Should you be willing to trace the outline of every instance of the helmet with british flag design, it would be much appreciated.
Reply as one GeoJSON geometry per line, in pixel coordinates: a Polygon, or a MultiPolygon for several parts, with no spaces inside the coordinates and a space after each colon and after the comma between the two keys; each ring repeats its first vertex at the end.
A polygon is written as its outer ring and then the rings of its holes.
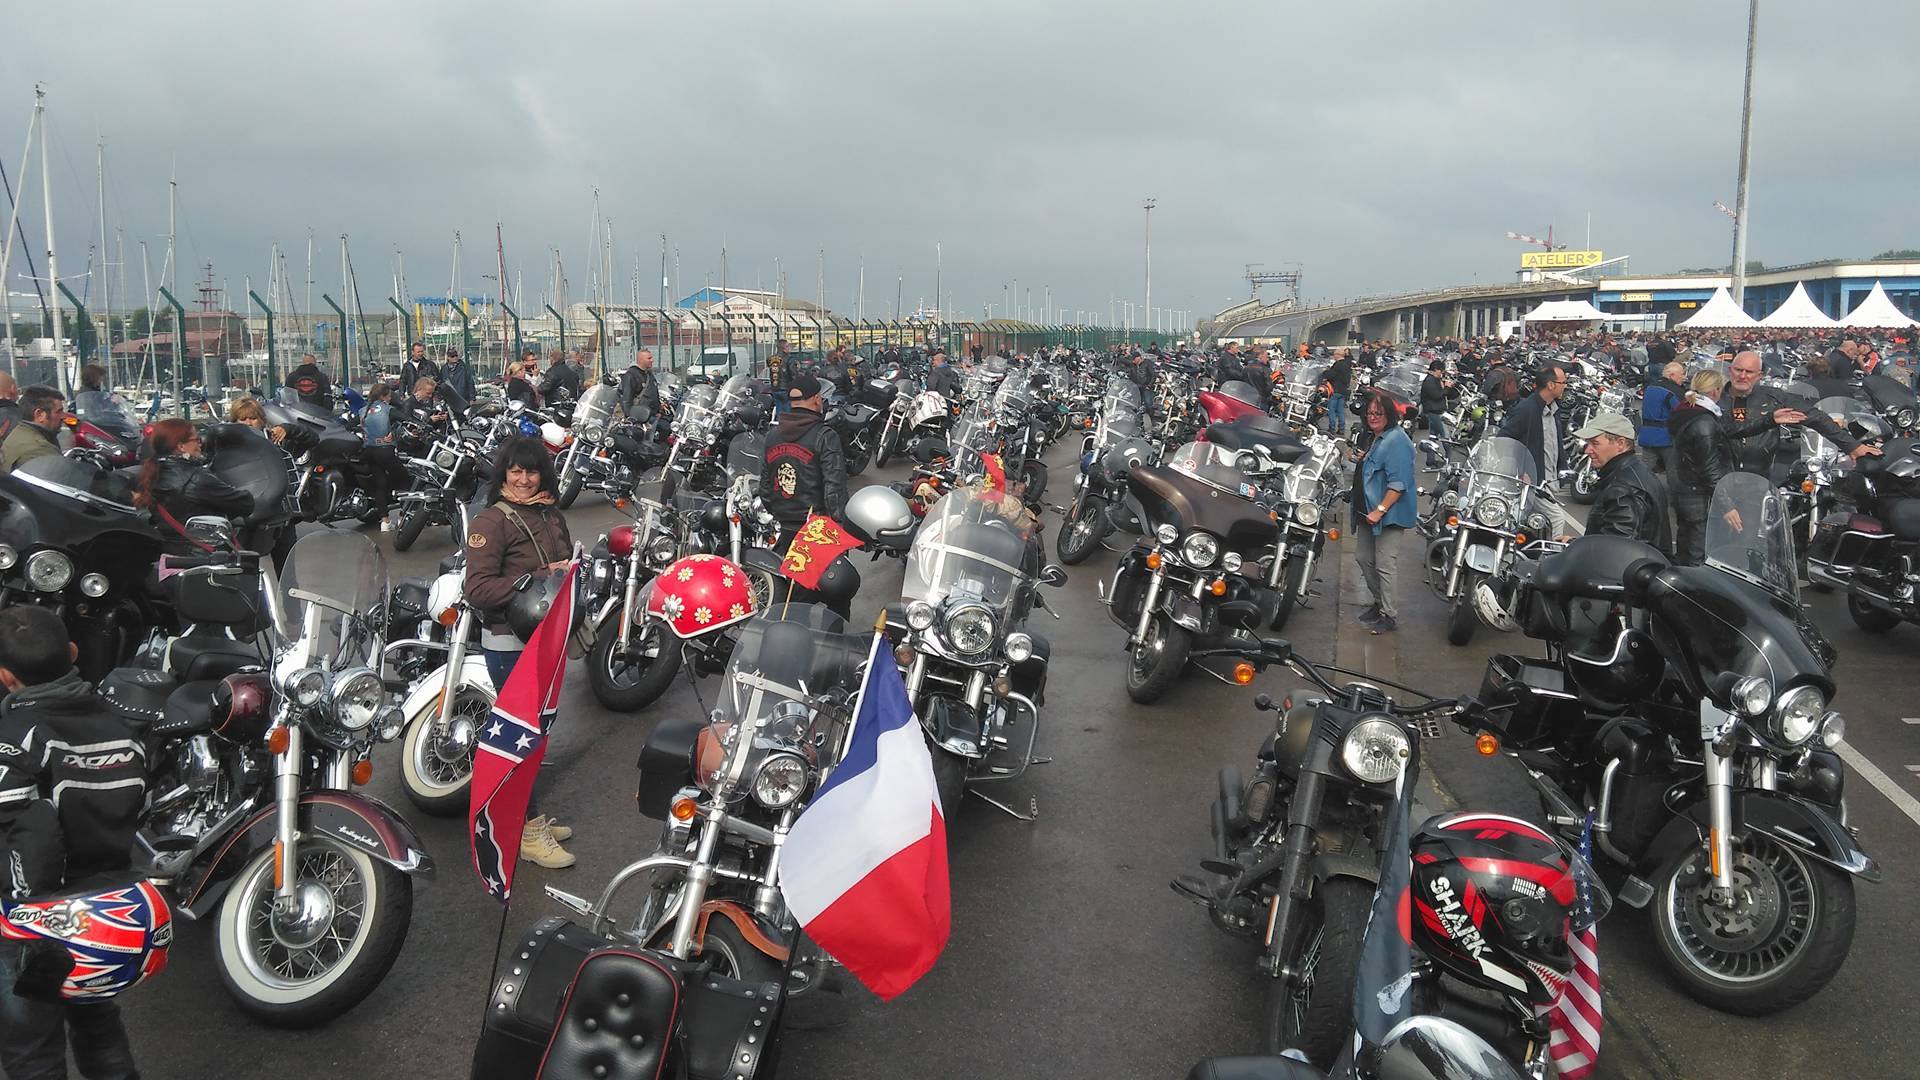
{"type": "Polygon", "coordinates": [[[0,939],[26,944],[29,953],[13,990],[31,999],[88,1002],[110,999],[164,969],[173,937],[170,907],[154,884],[143,879],[24,900],[0,900],[0,939]]]}
{"type": "Polygon", "coordinates": [[[709,554],[695,554],[680,559],[666,567],[653,582],[646,603],[647,613],[663,621],[680,639],[696,637],[747,619],[754,614],[755,604],[746,572],[726,558],[709,554]]]}

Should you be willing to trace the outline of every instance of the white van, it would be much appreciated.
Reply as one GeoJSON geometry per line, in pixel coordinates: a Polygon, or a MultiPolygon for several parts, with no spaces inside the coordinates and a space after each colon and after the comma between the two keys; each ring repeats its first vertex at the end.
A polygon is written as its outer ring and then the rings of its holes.
{"type": "Polygon", "coordinates": [[[750,374],[750,360],[736,351],[724,346],[705,348],[701,354],[693,359],[683,374],[688,377],[705,376],[715,382],[722,382],[735,374],[750,374]]]}

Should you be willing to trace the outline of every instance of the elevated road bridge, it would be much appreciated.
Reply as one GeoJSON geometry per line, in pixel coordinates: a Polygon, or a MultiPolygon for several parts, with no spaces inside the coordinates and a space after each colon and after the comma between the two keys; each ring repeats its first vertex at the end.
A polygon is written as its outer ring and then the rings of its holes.
{"type": "Polygon", "coordinates": [[[1544,300],[1592,298],[1594,287],[1553,281],[1494,285],[1459,286],[1401,294],[1359,298],[1329,305],[1297,307],[1289,299],[1265,306],[1251,302],[1227,310],[1201,326],[1202,337],[1290,345],[1302,342],[1343,344],[1353,339],[1399,341],[1436,336],[1477,336],[1494,334],[1500,321],[1515,320],[1544,300]]]}

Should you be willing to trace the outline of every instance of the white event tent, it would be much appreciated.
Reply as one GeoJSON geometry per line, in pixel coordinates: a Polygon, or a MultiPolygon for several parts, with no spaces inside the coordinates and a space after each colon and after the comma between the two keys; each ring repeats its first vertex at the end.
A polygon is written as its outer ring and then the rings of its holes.
{"type": "Polygon", "coordinates": [[[1799,283],[1786,301],[1776,310],[1761,320],[1760,325],[1769,328],[1833,328],[1840,325],[1819,309],[1807,295],[1804,283],[1799,283]]]}
{"type": "Polygon", "coordinates": [[[1748,328],[1758,326],[1759,322],[1734,302],[1725,287],[1717,287],[1712,297],[1690,317],[1678,324],[1678,328],[1748,328]]]}
{"type": "Polygon", "coordinates": [[[1612,317],[1585,300],[1561,300],[1543,302],[1523,316],[1525,322],[1587,322],[1604,321],[1612,317]]]}
{"type": "Polygon", "coordinates": [[[1902,328],[1913,327],[1920,324],[1900,311],[1887,296],[1881,283],[1877,281],[1870,293],[1852,312],[1839,321],[1839,325],[1848,328],[1902,328]]]}

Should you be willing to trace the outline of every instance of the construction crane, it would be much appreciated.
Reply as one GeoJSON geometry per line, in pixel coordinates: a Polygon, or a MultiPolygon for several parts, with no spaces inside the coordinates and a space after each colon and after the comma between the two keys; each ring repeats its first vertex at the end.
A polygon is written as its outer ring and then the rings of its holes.
{"type": "Polygon", "coordinates": [[[1541,247],[1548,251],[1557,251],[1565,249],[1565,245],[1555,243],[1551,224],[1547,231],[1547,236],[1544,240],[1530,235],[1509,231],[1505,233],[1506,238],[1523,242],[1541,247]]]}
{"type": "Polygon", "coordinates": [[[1291,299],[1297,304],[1302,276],[1302,264],[1296,262],[1287,264],[1296,268],[1292,270],[1268,272],[1260,269],[1263,264],[1245,264],[1245,278],[1251,283],[1253,300],[1259,299],[1259,289],[1264,284],[1277,284],[1286,286],[1289,290],[1291,299]]]}

